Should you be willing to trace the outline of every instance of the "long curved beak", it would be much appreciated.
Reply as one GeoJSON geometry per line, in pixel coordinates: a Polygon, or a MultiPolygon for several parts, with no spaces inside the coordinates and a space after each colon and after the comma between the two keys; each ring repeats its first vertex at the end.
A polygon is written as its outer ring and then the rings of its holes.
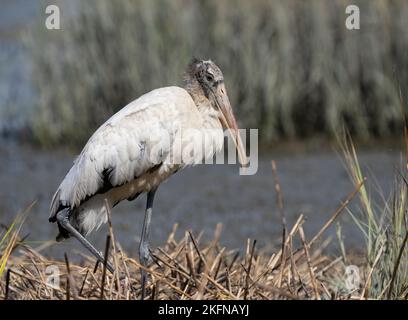
{"type": "Polygon", "coordinates": [[[238,153],[239,161],[244,168],[248,164],[248,160],[246,156],[246,152],[241,139],[238,129],[235,117],[233,113],[232,109],[227,93],[224,83],[220,83],[217,87],[215,92],[215,96],[219,110],[221,115],[220,118],[223,126],[228,129],[231,135],[238,153]]]}

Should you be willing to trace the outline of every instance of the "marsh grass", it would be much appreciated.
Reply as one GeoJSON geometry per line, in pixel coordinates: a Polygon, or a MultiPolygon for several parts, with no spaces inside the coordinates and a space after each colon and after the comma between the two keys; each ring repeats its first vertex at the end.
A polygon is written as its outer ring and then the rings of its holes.
{"type": "Polygon", "coordinates": [[[3,226],[3,230],[0,233],[0,277],[2,277],[6,267],[8,261],[13,251],[17,248],[20,243],[19,238],[19,234],[21,229],[23,225],[27,214],[31,209],[34,206],[35,202],[34,202],[23,211],[18,214],[17,215],[11,225],[7,227],[3,226]]]}
{"type": "MultiPolygon", "coordinates": [[[[272,253],[256,248],[256,241],[248,239],[246,247],[241,251],[227,249],[220,244],[222,225],[217,225],[212,242],[203,244],[201,240],[203,234],[195,235],[188,230],[181,239],[175,239],[177,225],[175,225],[165,244],[152,252],[153,261],[146,269],[138,261],[126,255],[115,240],[109,212],[109,232],[105,254],[115,267],[115,274],[107,273],[105,267],[95,262],[93,258],[84,255],[85,262],[79,265],[71,264],[66,254],[65,261],[55,261],[42,256],[39,250],[32,248],[20,241],[20,254],[7,259],[7,276],[0,280],[0,295],[9,299],[136,299],[140,297],[140,287],[139,274],[141,269],[145,269],[151,278],[148,289],[150,299],[353,299],[360,298],[355,294],[344,287],[344,266],[340,258],[332,258],[323,254],[330,240],[322,238],[324,234],[359,191],[365,181],[361,181],[345,200],[316,234],[309,238],[303,230],[304,218],[301,214],[296,222],[283,234],[281,247],[272,253]],[[59,271],[58,286],[50,278],[50,267],[59,271]]],[[[280,189],[276,171],[274,171],[276,188],[280,189]]],[[[286,220],[282,211],[282,221],[286,220]]],[[[283,229],[288,228],[284,222],[283,229]]]]}
{"type": "Polygon", "coordinates": [[[115,112],[143,93],[165,85],[180,85],[185,67],[193,56],[214,59],[223,70],[232,104],[236,111],[242,127],[261,129],[260,138],[266,143],[286,138],[303,138],[317,135],[334,136],[345,124],[354,137],[363,140],[392,137],[401,132],[398,83],[402,84],[402,92],[406,92],[408,80],[408,36],[407,30],[408,2],[403,0],[385,1],[360,0],[352,2],[360,7],[361,29],[350,31],[345,28],[345,7],[350,3],[342,0],[280,1],[213,0],[197,1],[175,0],[154,1],[146,0],[122,0],[118,1],[99,0],[95,1],[78,1],[78,7],[72,15],[63,15],[62,30],[45,30],[42,16],[26,36],[33,63],[32,81],[37,92],[33,103],[36,107],[31,124],[36,141],[45,147],[59,144],[81,146],[96,128],[115,112]]]}
{"type": "MultiPolygon", "coordinates": [[[[336,274],[340,280],[342,272],[340,261],[331,259],[321,254],[324,245],[309,250],[306,242],[299,252],[290,246],[292,237],[298,236],[304,221],[301,215],[289,235],[287,262],[281,269],[281,251],[270,255],[256,248],[255,241],[248,240],[246,248],[241,252],[223,247],[219,241],[221,227],[217,228],[213,240],[206,244],[201,243],[201,233],[197,236],[187,231],[182,239],[175,240],[176,225],[164,246],[157,248],[153,254],[153,262],[146,270],[150,276],[147,299],[303,299],[338,298],[342,297],[325,280],[336,274]]],[[[117,251],[109,255],[117,270],[114,275],[104,271],[103,267],[95,263],[93,258],[85,257],[85,262],[80,265],[70,264],[68,258],[64,261],[54,261],[46,258],[37,251],[25,245],[20,246],[20,255],[12,258],[8,263],[9,279],[0,279],[0,294],[3,298],[8,291],[7,299],[140,299],[140,286],[139,277],[141,266],[138,261],[128,256],[120,249],[120,245],[116,243],[117,251]],[[46,269],[51,266],[60,270],[60,282],[58,288],[46,279],[51,275],[46,269]]]]}
{"type": "MultiPolygon", "coordinates": [[[[407,222],[408,202],[407,197],[408,187],[406,175],[406,161],[401,169],[396,169],[394,186],[390,196],[383,195],[384,202],[381,204],[373,202],[365,185],[359,190],[359,212],[348,212],[363,235],[366,243],[366,279],[361,293],[361,297],[384,299],[408,299],[408,250],[407,246],[408,236],[407,222]]],[[[354,181],[360,181],[365,178],[357,156],[355,148],[349,134],[342,141],[341,146],[350,177],[354,181]]],[[[408,144],[406,145],[408,151],[408,144]]]]}

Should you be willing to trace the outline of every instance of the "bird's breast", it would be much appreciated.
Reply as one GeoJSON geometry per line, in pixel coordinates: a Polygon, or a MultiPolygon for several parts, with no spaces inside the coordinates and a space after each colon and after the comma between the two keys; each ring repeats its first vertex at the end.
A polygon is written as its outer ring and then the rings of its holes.
{"type": "Polygon", "coordinates": [[[222,127],[218,120],[204,123],[200,126],[196,127],[185,127],[180,129],[176,134],[173,141],[172,149],[172,153],[169,157],[170,163],[179,163],[183,165],[191,165],[205,163],[210,163],[214,155],[222,149],[224,138],[222,127]]]}

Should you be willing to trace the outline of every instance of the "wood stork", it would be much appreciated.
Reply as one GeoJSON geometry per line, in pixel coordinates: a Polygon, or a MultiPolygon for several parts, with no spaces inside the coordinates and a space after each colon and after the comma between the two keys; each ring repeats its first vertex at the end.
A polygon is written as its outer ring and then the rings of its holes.
{"type": "MultiPolygon", "coordinates": [[[[177,171],[189,165],[200,163],[205,159],[212,158],[215,153],[222,149],[224,139],[223,126],[229,130],[236,146],[241,164],[246,163],[246,156],[224,83],[223,75],[219,67],[211,61],[193,59],[185,72],[185,88],[173,86],[156,89],[143,95],[123,108],[104,123],[90,138],[61,183],[51,201],[49,222],[57,222],[59,230],[57,241],[74,236],[102,263],[105,259],[86,238],[91,231],[99,227],[108,220],[106,203],[112,208],[122,200],[132,200],[142,193],[147,193],[147,202],[139,249],[140,263],[145,266],[148,262],[150,254],[149,241],[149,233],[154,197],[159,184],[177,171]],[[178,157],[176,155],[191,154],[191,146],[200,151],[189,157],[178,157]]],[[[145,292],[146,273],[141,270],[142,300],[145,292]]],[[[107,262],[107,268],[113,273],[113,266],[107,262]]]]}

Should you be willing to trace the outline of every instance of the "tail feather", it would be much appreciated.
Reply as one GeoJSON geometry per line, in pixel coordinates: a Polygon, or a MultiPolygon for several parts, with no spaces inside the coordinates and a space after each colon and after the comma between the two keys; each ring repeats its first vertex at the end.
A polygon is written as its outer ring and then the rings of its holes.
{"type": "Polygon", "coordinates": [[[83,235],[86,236],[94,230],[99,229],[101,225],[107,222],[107,213],[105,200],[107,196],[103,194],[98,194],[84,202],[78,207],[73,208],[65,201],[61,200],[61,189],[59,188],[54,195],[51,202],[49,221],[58,224],[59,233],[56,239],[58,242],[70,237],[70,234],[61,226],[57,220],[57,213],[63,210],[69,210],[69,220],[72,226],[83,235]]]}
{"type": "Polygon", "coordinates": [[[59,231],[58,235],[56,237],[56,241],[59,242],[70,237],[69,233],[63,228],[57,220],[56,217],[57,213],[61,211],[62,210],[68,210],[70,209],[66,206],[62,205],[61,201],[60,200],[60,194],[61,192],[59,188],[54,195],[52,199],[50,207],[50,211],[49,222],[53,223],[57,222],[57,223],[59,231]]]}
{"type": "Polygon", "coordinates": [[[50,211],[49,222],[56,222],[56,215],[62,208],[63,210],[60,200],[60,195],[61,191],[59,188],[54,195],[51,202],[50,207],[50,211]]]}
{"type": "Polygon", "coordinates": [[[65,228],[61,226],[59,222],[57,222],[59,232],[56,237],[56,241],[59,242],[60,242],[66,239],[70,238],[70,234],[69,233],[65,228]]]}

